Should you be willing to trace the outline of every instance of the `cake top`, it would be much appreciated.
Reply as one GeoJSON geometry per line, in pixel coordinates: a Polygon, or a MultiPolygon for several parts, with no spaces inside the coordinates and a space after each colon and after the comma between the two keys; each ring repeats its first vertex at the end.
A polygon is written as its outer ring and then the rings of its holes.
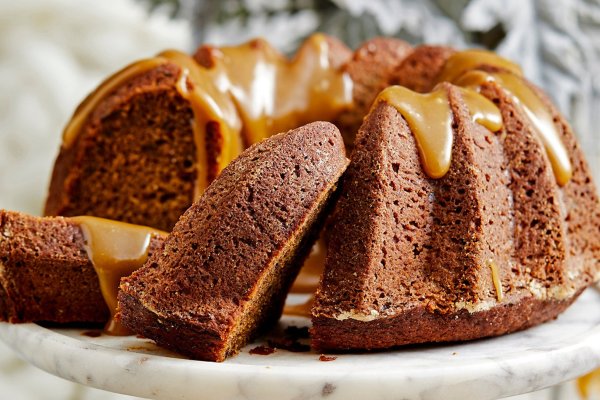
{"type": "Polygon", "coordinates": [[[544,146],[558,184],[563,187],[572,177],[573,170],[566,147],[562,141],[554,120],[546,105],[542,102],[541,94],[520,76],[510,72],[498,70],[489,71],[479,70],[472,70],[460,76],[453,82],[458,85],[478,90],[485,85],[494,84],[500,86],[522,110],[525,114],[544,146]]]}
{"type": "MultiPolygon", "coordinates": [[[[438,76],[437,82],[450,82],[459,86],[463,98],[474,120],[494,132],[499,131],[502,127],[502,118],[499,110],[493,103],[478,93],[483,85],[494,84],[500,86],[523,111],[543,144],[550,162],[558,184],[564,186],[572,177],[572,168],[567,151],[562,141],[552,116],[535,89],[522,78],[520,67],[492,53],[471,50],[456,53],[450,57],[438,76]],[[492,71],[480,70],[476,68],[486,68],[492,71]]],[[[400,86],[392,86],[381,92],[373,106],[382,100],[395,107],[407,121],[417,141],[423,167],[430,178],[441,178],[448,172],[451,163],[452,141],[452,114],[448,103],[446,91],[437,87],[429,93],[420,94],[400,86]]]]}
{"type": "MultiPolygon", "coordinates": [[[[210,129],[217,129],[223,144],[217,167],[218,172],[248,146],[274,134],[316,120],[332,121],[345,110],[353,106],[353,81],[343,67],[351,55],[349,51],[333,39],[321,34],[315,34],[305,41],[293,59],[289,60],[263,40],[258,39],[236,46],[218,48],[206,45],[199,48],[193,58],[179,51],[169,50],[161,53],[156,57],[134,63],[112,76],[83,102],[65,129],[63,147],[71,146],[97,104],[110,93],[134,76],[167,63],[173,63],[181,69],[176,89],[181,96],[189,101],[195,117],[193,126],[197,164],[207,165],[207,134],[210,129]]],[[[519,66],[491,52],[479,50],[466,50],[447,55],[436,77],[430,83],[448,82],[476,92],[484,85],[495,84],[501,86],[523,110],[543,143],[559,185],[567,184],[572,174],[572,166],[553,119],[536,90],[524,80],[519,66]]],[[[449,127],[451,117],[443,91],[436,90],[423,97],[397,88],[383,93],[379,98],[394,105],[415,129],[423,165],[427,174],[433,178],[441,178],[449,170],[452,141],[449,127]]],[[[482,97],[463,89],[465,101],[472,103],[475,114],[483,116],[477,121],[494,131],[500,130],[498,123],[486,123],[493,114],[500,114],[482,97]]],[[[210,178],[206,168],[198,168],[194,198],[198,198],[208,185],[210,178]]]]}
{"type": "Polygon", "coordinates": [[[479,50],[467,50],[451,55],[438,75],[436,82],[450,82],[456,85],[478,91],[485,85],[494,84],[502,88],[521,109],[529,120],[543,144],[559,185],[563,186],[569,181],[573,173],[572,168],[566,148],[560,137],[560,133],[552,116],[542,99],[542,94],[523,78],[522,70],[518,65],[492,52],[479,50]]]}

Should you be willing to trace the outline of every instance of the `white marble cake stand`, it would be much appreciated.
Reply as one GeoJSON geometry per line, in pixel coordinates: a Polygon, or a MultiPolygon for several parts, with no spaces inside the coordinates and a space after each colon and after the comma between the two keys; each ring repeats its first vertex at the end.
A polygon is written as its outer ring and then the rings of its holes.
{"type": "MultiPolygon", "coordinates": [[[[317,353],[293,353],[280,349],[269,355],[251,355],[248,351],[260,343],[249,345],[239,355],[221,364],[188,360],[161,349],[148,340],[134,337],[117,338],[108,336],[92,337],[82,335],[83,329],[48,329],[35,324],[12,325],[0,323],[0,337],[25,359],[42,369],[66,379],[109,391],[155,399],[240,400],[368,399],[491,399],[533,391],[571,379],[600,366],[600,292],[588,289],[575,304],[555,321],[526,331],[502,337],[461,344],[415,347],[380,353],[339,355],[334,361],[321,362],[317,353]]],[[[284,317],[282,324],[298,325],[308,323],[304,318],[284,317]]]]}

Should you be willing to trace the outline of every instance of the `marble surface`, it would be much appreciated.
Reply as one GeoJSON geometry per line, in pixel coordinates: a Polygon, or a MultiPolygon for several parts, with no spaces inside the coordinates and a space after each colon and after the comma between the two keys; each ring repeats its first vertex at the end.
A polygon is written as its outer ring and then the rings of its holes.
{"type": "MultiPolygon", "coordinates": [[[[336,399],[462,399],[466,398],[491,399],[533,391],[571,379],[600,366],[600,313],[589,313],[600,308],[600,292],[588,289],[575,304],[555,321],[521,332],[501,337],[461,344],[430,346],[417,346],[383,353],[337,355],[337,359],[329,362],[319,361],[319,354],[312,352],[295,353],[279,349],[269,355],[253,355],[248,352],[262,342],[256,342],[248,346],[238,355],[221,364],[189,360],[155,346],[151,341],[132,336],[120,338],[107,336],[89,337],[80,329],[50,329],[34,324],[11,325],[0,323],[0,337],[22,357],[43,370],[72,381],[114,392],[157,399],[265,400],[336,399]]],[[[309,321],[298,317],[283,317],[281,325],[304,326],[309,321]]]]}

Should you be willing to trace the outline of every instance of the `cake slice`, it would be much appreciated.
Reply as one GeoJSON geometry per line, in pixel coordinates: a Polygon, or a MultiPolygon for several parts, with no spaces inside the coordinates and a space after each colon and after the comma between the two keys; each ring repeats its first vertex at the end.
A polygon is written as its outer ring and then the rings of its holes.
{"type": "MultiPolygon", "coordinates": [[[[63,323],[78,322],[103,323],[108,321],[110,313],[101,291],[99,279],[88,252],[86,235],[82,228],[82,220],[59,217],[37,217],[10,211],[0,210],[0,320],[16,323],[27,322],[48,322],[63,323]]],[[[162,246],[162,237],[157,235],[151,238],[147,248],[150,254],[162,246]]]]}
{"type": "Polygon", "coordinates": [[[337,128],[327,122],[315,122],[300,128],[274,136],[251,147],[229,165],[198,200],[182,216],[167,239],[163,252],[152,256],[143,268],[121,282],[118,317],[126,327],[155,341],[160,345],[199,360],[223,361],[227,356],[234,354],[260,330],[268,327],[279,319],[287,292],[315,239],[329,200],[335,191],[337,182],[347,165],[342,138],[337,128]]]}
{"type": "MultiPolygon", "coordinates": [[[[50,216],[67,216],[90,215],[149,226],[168,231],[192,202],[198,173],[215,170],[219,165],[209,156],[204,164],[198,160],[191,121],[195,118],[190,103],[179,93],[177,84],[183,68],[166,59],[162,64],[153,65],[147,62],[136,63],[111,77],[79,106],[65,131],[71,127],[70,141],[62,144],[53,171],[44,213],[50,216]],[[124,75],[127,70],[138,73],[124,75]]],[[[214,152],[221,153],[224,141],[215,133],[215,139],[214,152]]]]}

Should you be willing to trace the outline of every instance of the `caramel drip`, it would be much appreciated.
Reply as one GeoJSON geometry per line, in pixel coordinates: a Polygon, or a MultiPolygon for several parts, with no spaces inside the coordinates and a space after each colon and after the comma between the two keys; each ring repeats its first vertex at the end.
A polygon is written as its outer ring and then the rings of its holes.
{"type": "Polygon", "coordinates": [[[314,245],[291,289],[291,293],[314,293],[318,287],[325,263],[326,255],[326,247],[325,240],[321,237],[314,245]]]}
{"type": "Polygon", "coordinates": [[[181,96],[188,100],[194,114],[192,125],[196,150],[196,159],[197,175],[194,196],[195,200],[201,195],[209,184],[208,175],[207,139],[209,123],[214,122],[218,124],[222,142],[220,155],[217,159],[217,174],[242,151],[242,145],[240,137],[241,123],[234,104],[228,94],[220,90],[214,83],[214,78],[210,72],[198,64],[193,58],[186,54],[175,50],[169,50],[158,54],[160,58],[166,59],[178,65],[182,69],[177,85],[177,89],[181,96]]]}
{"type": "Polygon", "coordinates": [[[582,399],[589,399],[592,391],[595,388],[600,395],[600,368],[587,374],[577,379],[577,386],[579,394],[582,399]]]}
{"type": "MultiPolygon", "coordinates": [[[[376,102],[385,101],[397,109],[402,115],[408,124],[416,140],[425,173],[432,178],[442,178],[450,168],[453,138],[452,119],[452,111],[449,104],[446,90],[441,88],[426,94],[420,94],[400,86],[392,86],[381,92],[376,102]]],[[[467,90],[462,90],[463,97],[474,121],[492,130],[499,130],[502,125],[500,114],[496,107],[487,99],[475,92],[467,90]]]]}
{"type": "Polygon", "coordinates": [[[487,264],[490,269],[492,277],[493,284],[495,288],[496,293],[497,301],[500,302],[502,301],[504,296],[503,294],[503,290],[501,281],[498,268],[494,260],[490,258],[487,262],[487,264]]]}
{"type": "Polygon", "coordinates": [[[221,91],[231,93],[243,122],[243,135],[247,145],[256,143],[274,134],[317,120],[332,120],[344,109],[352,105],[352,82],[349,75],[332,66],[329,46],[325,36],[316,34],[306,40],[293,59],[289,60],[263,40],[258,39],[236,47],[224,47],[212,52],[214,66],[210,69],[213,79],[221,91]]]}
{"type": "Polygon", "coordinates": [[[81,227],[86,243],[85,248],[98,276],[102,295],[110,311],[111,318],[105,327],[105,332],[114,335],[126,335],[130,332],[125,328],[114,318],[117,307],[117,295],[120,279],[129,275],[143,265],[147,258],[150,241],[152,236],[165,235],[167,233],[150,228],[95,217],[83,216],[71,219],[81,227]]]}
{"type": "Polygon", "coordinates": [[[553,117],[539,96],[521,77],[509,72],[496,72],[492,73],[481,71],[470,71],[455,80],[454,84],[478,90],[487,83],[493,82],[500,86],[516,105],[522,109],[533,127],[544,147],[551,165],[558,184],[563,187],[571,178],[573,171],[568,152],[563,144],[558,130],[554,122],[553,117]]]}
{"type": "Polygon", "coordinates": [[[522,76],[522,69],[516,64],[492,52],[481,50],[473,49],[455,53],[449,57],[445,64],[443,69],[436,79],[437,83],[444,82],[453,82],[465,73],[483,66],[490,66],[502,69],[511,72],[516,75],[522,76]]]}
{"type": "Polygon", "coordinates": [[[189,101],[194,114],[192,124],[197,152],[197,173],[194,197],[199,197],[209,183],[207,145],[216,146],[216,170],[217,174],[246,147],[276,133],[290,129],[315,120],[332,120],[342,111],[352,105],[352,82],[348,74],[332,65],[329,46],[325,36],[317,34],[310,37],[299,50],[294,59],[290,61],[262,40],[257,40],[235,47],[227,47],[212,50],[213,64],[207,68],[199,64],[189,55],[173,50],[166,51],[153,58],[135,63],[118,72],[108,79],[82,103],[65,129],[63,140],[63,148],[71,146],[86,121],[99,102],[133,77],[166,63],[175,63],[181,70],[176,87],[180,95],[189,101]]]}
{"type": "Polygon", "coordinates": [[[475,91],[463,88],[459,88],[462,95],[462,98],[468,108],[473,121],[483,126],[492,132],[496,132],[502,129],[502,116],[499,108],[489,100],[475,91]]]}
{"type": "Polygon", "coordinates": [[[380,93],[379,100],[385,101],[397,109],[402,115],[408,124],[416,140],[425,172],[432,178],[441,178],[446,174],[450,166],[453,139],[452,128],[452,113],[449,106],[446,91],[441,89],[425,94],[420,94],[400,86],[394,86],[386,89],[380,93]]]}

